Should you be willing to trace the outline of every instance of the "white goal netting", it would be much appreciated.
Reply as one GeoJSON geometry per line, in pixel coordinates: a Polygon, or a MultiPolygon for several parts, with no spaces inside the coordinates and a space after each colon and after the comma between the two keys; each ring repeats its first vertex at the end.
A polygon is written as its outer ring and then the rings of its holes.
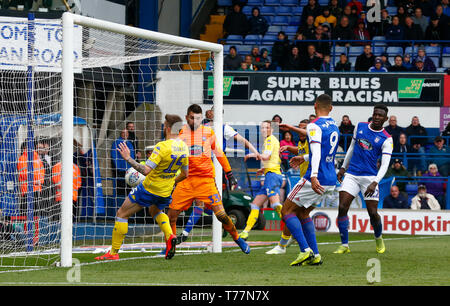
{"type": "MultiPolygon", "coordinates": [[[[125,141],[137,161],[145,161],[155,144],[163,138],[162,127],[165,114],[176,114],[184,118],[189,104],[203,104],[203,72],[210,67],[211,52],[116,33],[75,24],[73,37],[74,53],[74,92],[73,183],[73,252],[101,253],[111,246],[111,236],[116,213],[131,189],[125,182],[125,172],[130,167],[115,150],[118,143],[125,141]],[[176,86],[164,86],[166,79],[177,80],[176,86]],[[190,90],[197,85],[198,90],[190,90]]],[[[23,35],[21,43],[11,41],[8,51],[10,56],[6,62],[0,59],[1,112],[0,121],[0,165],[1,169],[0,200],[0,266],[29,266],[50,264],[58,259],[61,234],[61,152],[62,140],[61,115],[61,43],[61,20],[36,20],[31,29],[27,20],[14,18],[22,31],[33,31],[34,35],[23,35]],[[33,56],[28,56],[28,50],[34,50],[33,56]]],[[[164,238],[157,224],[147,211],[143,210],[129,219],[129,229],[121,251],[132,251],[158,253],[165,247],[164,238]]],[[[204,215],[195,225],[188,240],[176,248],[181,252],[206,250],[211,240],[211,216],[204,215]]],[[[185,226],[191,211],[187,211],[178,220],[179,234],[185,226]]]]}

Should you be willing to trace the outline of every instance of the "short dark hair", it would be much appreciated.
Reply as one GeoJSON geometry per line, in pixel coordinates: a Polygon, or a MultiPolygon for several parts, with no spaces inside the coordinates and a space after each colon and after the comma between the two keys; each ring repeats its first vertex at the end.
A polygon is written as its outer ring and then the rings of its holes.
{"type": "Polygon", "coordinates": [[[197,104],[193,104],[189,106],[187,110],[187,114],[190,114],[188,113],[193,112],[195,114],[202,114],[202,108],[197,104]]]}
{"type": "Polygon", "coordinates": [[[386,105],[379,103],[380,104],[376,104],[374,107],[374,111],[376,109],[380,109],[385,111],[386,115],[388,114],[388,107],[386,105]]]}
{"type": "Polygon", "coordinates": [[[309,119],[304,119],[300,121],[300,123],[304,123],[309,124],[310,123],[309,119]]]}
{"type": "Polygon", "coordinates": [[[317,102],[320,108],[324,108],[332,105],[332,98],[327,94],[322,94],[316,98],[316,104],[317,102]]]}
{"type": "Polygon", "coordinates": [[[172,127],[175,123],[182,122],[182,118],[179,116],[175,114],[166,114],[165,116],[165,120],[167,124],[168,127],[172,128],[172,127]]]}

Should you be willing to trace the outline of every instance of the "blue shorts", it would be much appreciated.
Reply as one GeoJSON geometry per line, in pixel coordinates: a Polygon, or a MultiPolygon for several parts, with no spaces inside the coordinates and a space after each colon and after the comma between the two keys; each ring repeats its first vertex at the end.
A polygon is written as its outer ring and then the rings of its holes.
{"type": "Polygon", "coordinates": [[[172,198],[171,196],[167,197],[163,197],[153,194],[149,192],[144,188],[142,183],[136,187],[131,190],[128,196],[131,202],[139,205],[145,207],[149,207],[152,205],[157,205],[158,209],[162,210],[171,203],[172,198]]]}
{"type": "Polygon", "coordinates": [[[280,189],[282,185],[283,181],[283,179],[282,175],[271,172],[268,172],[265,176],[264,180],[264,184],[261,188],[256,194],[257,195],[261,195],[259,194],[265,195],[269,197],[277,195],[280,195],[280,189]]]}

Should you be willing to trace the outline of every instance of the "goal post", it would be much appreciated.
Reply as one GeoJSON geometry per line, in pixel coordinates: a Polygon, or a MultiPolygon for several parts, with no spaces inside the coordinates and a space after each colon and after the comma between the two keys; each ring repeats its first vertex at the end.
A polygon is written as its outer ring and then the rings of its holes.
{"type": "MultiPolygon", "coordinates": [[[[126,54],[122,61],[111,61],[111,64],[105,61],[105,65],[115,65],[130,61],[156,57],[160,54],[168,55],[172,52],[176,53],[182,50],[204,50],[214,54],[214,94],[213,103],[215,111],[214,129],[217,139],[222,139],[223,109],[223,45],[156,32],[73,14],[68,12],[63,14],[62,21],[62,133],[62,197],[61,220],[61,266],[68,267],[72,265],[73,232],[72,215],[72,166],[74,127],[73,119],[74,115],[74,75],[78,69],[84,69],[84,62],[89,63],[90,58],[84,58],[86,47],[86,42],[83,37],[83,58],[75,59],[74,52],[77,42],[74,41],[74,26],[78,26],[121,35],[125,37],[135,39],[134,44],[129,46],[134,54],[130,55],[126,54]],[[143,41],[157,42],[156,47],[143,44],[142,49],[135,51],[143,41]],[[180,47],[173,50],[160,50],[159,43],[166,47],[171,46],[180,47]]],[[[213,215],[212,234],[212,252],[222,252],[222,225],[213,215]]],[[[214,164],[216,171],[216,186],[222,186],[222,169],[216,158],[214,164]]],[[[221,141],[217,142],[221,146],[221,141]]],[[[222,192],[221,187],[218,192],[222,192]]]]}

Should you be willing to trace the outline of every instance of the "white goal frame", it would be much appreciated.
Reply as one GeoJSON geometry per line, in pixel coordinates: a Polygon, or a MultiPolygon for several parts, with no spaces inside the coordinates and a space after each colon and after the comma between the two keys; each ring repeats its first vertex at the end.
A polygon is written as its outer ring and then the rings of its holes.
{"type": "MultiPolygon", "coordinates": [[[[62,17],[63,36],[62,49],[62,144],[62,176],[61,238],[61,243],[60,247],[61,255],[60,267],[72,267],[72,209],[73,149],[74,81],[74,58],[73,54],[74,46],[74,25],[84,26],[112,32],[124,35],[202,50],[214,52],[214,96],[213,101],[215,113],[214,119],[214,129],[217,139],[222,139],[223,135],[222,127],[223,121],[223,46],[219,44],[201,41],[147,30],[65,12],[62,17]]],[[[212,252],[217,253],[222,252],[222,225],[214,215],[212,229],[212,252]]],[[[222,186],[222,169],[216,158],[214,164],[216,171],[216,186],[222,186]]],[[[222,141],[219,141],[215,144],[221,146],[222,141]]],[[[222,191],[220,187],[219,192],[222,196],[222,191]]]]}

